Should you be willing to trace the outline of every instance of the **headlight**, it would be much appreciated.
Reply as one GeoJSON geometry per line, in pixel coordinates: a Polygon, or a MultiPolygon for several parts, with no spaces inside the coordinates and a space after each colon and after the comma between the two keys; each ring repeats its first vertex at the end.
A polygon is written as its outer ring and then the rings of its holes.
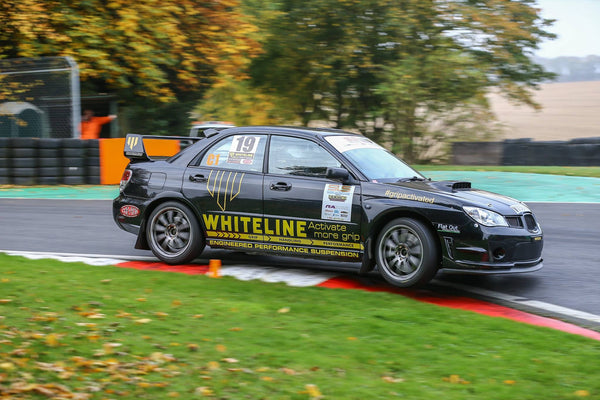
{"type": "Polygon", "coordinates": [[[479,223],[486,226],[508,226],[507,222],[503,216],[495,212],[489,210],[476,207],[472,207],[464,206],[463,208],[466,213],[472,218],[479,223]]]}

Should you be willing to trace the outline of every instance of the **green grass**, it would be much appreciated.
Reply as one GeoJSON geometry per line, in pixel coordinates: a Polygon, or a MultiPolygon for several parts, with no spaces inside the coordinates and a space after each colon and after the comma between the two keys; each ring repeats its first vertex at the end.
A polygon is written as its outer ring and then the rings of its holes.
{"type": "Polygon", "coordinates": [[[600,342],[556,331],[421,303],[395,294],[316,288],[295,288],[277,284],[152,271],[146,271],[43,260],[34,261],[0,254],[0,398],[153,399],[177,398],[254,399],[551,399],[598,398],[600,394],[600,342]]]}
{"type": "Polygon", "coordinates": [[[546,174],[572,176],[593,177],[600,177],[600,166],[596,167],[577,167],[555,166],[475,166],[453,165],[415,165],[412,167],[419,171],[494,171],[507,172],[530,173],[546,174]]]}

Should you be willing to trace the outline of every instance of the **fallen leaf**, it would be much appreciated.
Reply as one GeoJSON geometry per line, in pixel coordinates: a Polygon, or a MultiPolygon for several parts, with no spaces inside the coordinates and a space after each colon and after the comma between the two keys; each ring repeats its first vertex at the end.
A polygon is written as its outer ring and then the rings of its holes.
{"type": "Polygon", "coordinates": [[[118,318],[126,318],[131,316],[131,314],[123,311],[121,311],[115,316],[118,318]]]}
{"type": "Polygon", "coordinates": [[[85,322],[83,323],[79,322],[81,323],[76,323],[77,326],[85,327],[90,328],[94,328],[98,325],[95,323],[89,323],[85,322]]]}
{"type": "Polygon", "coordinates": [[[470,382],[463,379],[458,375],[454,374],[447,377],[443,378],[444,381],[454,384],[470,384],[470,382]]]}
{"type": "Polygon", "coordinates": [[[404,379],[400,378],[396,378],[389,376],[383,376],[382,379],[384,382],[393,383],[399,383],[404,382],[404,379]]]}
{"type": "Polygon", "coordinates": [[[199,387],[195,389],[195,394],[204,396],[209,397],[214,395],[214,393],[211,388],[205,387],[199,387]]]}
{"type": "Polygon", "coordinates": [[[48,346],[55,347],[59,346],[59,341],[60,335],[53,333],[49,333],[51,334],[46,335],[45,341],[48,346]]]}
{"type": "Polygon", "coordinates": [[[590,392],[586,390],[578,390],[574,392],[575,396],[581,397],[585,397],[590,396],[590,392]]]}
{"type": "Polygon", "coordinates": [[[13,363],[9,362],[4,362],[0,363],[0,369],[6,370],[8,371],[13,370],[15,369],[15,365],[13,363]]]}
{"type": "Polygon", "coordinates": [[[220,352],[225,352],[227,349],[225,345],[219,344],[215,346],[215,349],[220,352]]]}
{"type": "Polygon", "coordinates": [[[104,343],[103,346],[103,350],[105,355],[112,354],[115,348],[122,346],[122,344],[120,343],[104,343]]]}
{"type": "Polygon", "coordinates": [[[236,363],[240,361],[234,358],[225,358],[221,360],[228,363],[236,363]]]}
{"type": "Polygon", "coordinates": [[[146,324],[151,322],[153,320],[146,318],[141,318],[143,319],[138,319],[134,320],[135,323],[140,324],[146,324]]]}
{"type": "Polygon", "coordinates": [[[290,308],[288,307],[283,307],[285,308],[281,308],[276,312],[281,313],[286,313],[290,312],[290,308]]]}
{"type": "Polygon", "coordinates": [[[322,398],[322,394],[316,385],[312,384],[306,384],[305,386],[307,394],[308,394],[311,399],[318,399],[322,398]]]}
{"type": "Polygon", "coordinates": [[[298,373],[294,370],[289,368],[284,368],[286,367],[282,368],[281,367],[281,371],[288,375],[295,375],[298,373]]]}

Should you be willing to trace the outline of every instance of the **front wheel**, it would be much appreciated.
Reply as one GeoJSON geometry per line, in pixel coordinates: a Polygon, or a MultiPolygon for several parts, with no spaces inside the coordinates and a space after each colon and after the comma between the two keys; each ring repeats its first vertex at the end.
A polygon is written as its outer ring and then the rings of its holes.
{"type": "Polygon", "coordinates": [[[437,272],[440,260],[439,250],[433,234],[422,222],[409,218],[397,218],[385,225],[378,236],[376,247],[376,260],[380,273],[389,283],[399,287],[408,287],[422,285],[430,281],[437,272]]]}
{"type": "Polygon", "coordinates": [[[162,261],[168,264],[184,264],[192,261],[201,253],[204,248],[204,239],[199,224],[192,211],[186,206],[177,202],[167,202],[158,206],[149,216],[146,227],[146,233],[149,245],[154,255],[162,261]]]}

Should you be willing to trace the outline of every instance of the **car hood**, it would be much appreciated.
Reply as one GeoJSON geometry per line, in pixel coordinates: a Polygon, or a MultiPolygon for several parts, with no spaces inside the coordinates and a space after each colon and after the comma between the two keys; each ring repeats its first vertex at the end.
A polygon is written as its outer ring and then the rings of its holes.
{"type": "Polygon", "coordinates": [[[434,204],[438,203],[451,204],[458,206],[475,206],[484,208],[498,212],[505,215],[516,215],[531,211],[528,207],[521,202],[510,197],[487,191],[472,188],[470,182],[454,181],[417,181],[415,182],[407,182],[385,183],[384,197],[387,197],[408,200],[412,200],[434,204]]]}

